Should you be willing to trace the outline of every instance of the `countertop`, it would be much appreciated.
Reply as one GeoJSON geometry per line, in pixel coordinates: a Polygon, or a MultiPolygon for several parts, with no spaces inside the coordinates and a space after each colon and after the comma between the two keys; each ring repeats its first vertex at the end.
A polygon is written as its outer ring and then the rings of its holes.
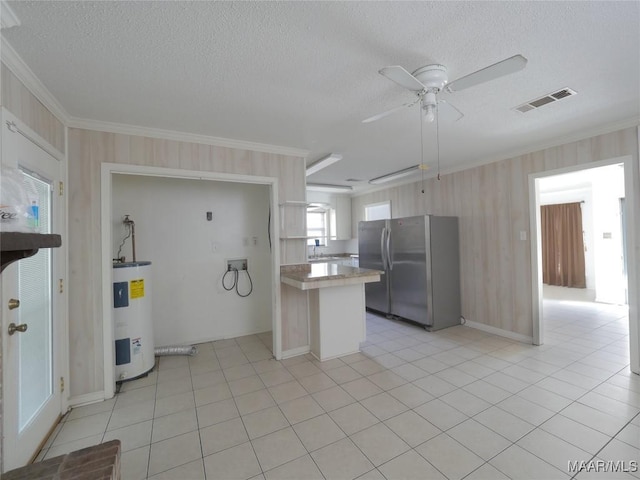
{"type": "Polygon", "coordinates": [[[314,263],[333,262],[343,260],[350,260],[354,257],[357,257],[357,255],[345,253],[341,254],[322,254],[318,256],[311,256],[307,259],[309,263],[314,263]]]}
{"type": "Polygon", "coordinates": [[[290,265],[281,267],[281,282],[294,287],[304,290],[362,283],[366,283],[379,281],[382,271],[353,267],[330,263],[319,262],[311,264],[290,265]]]}

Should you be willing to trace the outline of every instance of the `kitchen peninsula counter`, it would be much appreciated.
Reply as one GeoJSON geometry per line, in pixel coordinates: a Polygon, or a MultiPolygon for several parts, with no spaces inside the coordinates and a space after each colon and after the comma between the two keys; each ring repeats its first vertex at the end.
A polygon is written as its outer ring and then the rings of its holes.
{"type": "Polygon", "coordinates": [[[281,281],[288,285],[304,290],[346,285],[360,284],[379,281],[382,271],[359,268],[330,263],[321,263],[320,263],[281,266],[281,281]]]}
{"type": "Polygon", "coordinates": [[[346,266],[328,263],[289,265],[281,267],[281,282],[307,292],[309,303],[310,346],[312,354],[321,361],[328,360],[360,351],[360,343],[366,339],[366,312],[364,283],[380,281],[381,271],[346,266]]]}

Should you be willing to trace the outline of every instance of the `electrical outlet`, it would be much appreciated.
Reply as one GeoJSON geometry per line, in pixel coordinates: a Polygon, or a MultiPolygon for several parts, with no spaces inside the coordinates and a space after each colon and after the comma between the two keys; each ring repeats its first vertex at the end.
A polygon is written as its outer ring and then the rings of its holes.
{"type": "Polygon", "coordinates": [[[246,259],[235,259],[231,260],[227,260],[227,271],[234,270],[242,271],[243,270],[247,270],[248,268],[248,260],[246,259]]]}

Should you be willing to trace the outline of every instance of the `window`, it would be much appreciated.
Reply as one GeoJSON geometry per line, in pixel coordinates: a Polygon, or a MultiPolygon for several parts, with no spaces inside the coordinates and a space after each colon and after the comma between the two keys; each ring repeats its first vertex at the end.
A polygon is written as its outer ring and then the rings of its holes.
{"type": "Polygon", "coordinates": [[[385,201],[387,202],[382,202],[373,204],[369,204],[364,206],[365,213],[364,217],[366,221],[374,220],[391,219],[391,208],[390,201],[385,201]]]}
{"type": "Polygon", "coordinates": [[[328,209],[320,205],[312,204],[307,210],[307,236],[310,237],[307,241],[308,246],[316,246],[315,240],[318,239],[320,245],[326,245],[329,233],[328,228],[328,209]]]}

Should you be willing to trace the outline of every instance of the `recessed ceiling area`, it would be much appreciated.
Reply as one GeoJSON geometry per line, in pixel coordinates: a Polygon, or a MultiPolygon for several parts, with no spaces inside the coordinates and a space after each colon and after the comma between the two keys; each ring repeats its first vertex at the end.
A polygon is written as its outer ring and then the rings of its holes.
{"type": "Polygon", "coordinates": [[[248,2],[8,1],[22,24],[1,30],[3,39],[21,58],[73,119],[117,123],[308,150],[307,166],[334,152],[344,158],[306,177],[309,183],[351,185],[356,192],[370,187],[368,180],[418,164],[428,164],[427,176],[436,176],[436,125],[439,131],[440,166],[443,174],[640,122],[640,3],[632,1],[544,2],[457,1],[453,2],[248,2]],[[407,108],[365,125],[361,120],[414,100],[414,95],[377,72],[384,67],[398,65],[411,72],[431,63],[445,65],[452,81],[519,53],[528,60],[525,69],[452,94],[444,90],[439,96],[465,114],[460,120],[423,123],[423,149],[420,134],[420,109],[407,108]],[[523,114],[515,108],[567,87],[579,93],[523,114]]]}

